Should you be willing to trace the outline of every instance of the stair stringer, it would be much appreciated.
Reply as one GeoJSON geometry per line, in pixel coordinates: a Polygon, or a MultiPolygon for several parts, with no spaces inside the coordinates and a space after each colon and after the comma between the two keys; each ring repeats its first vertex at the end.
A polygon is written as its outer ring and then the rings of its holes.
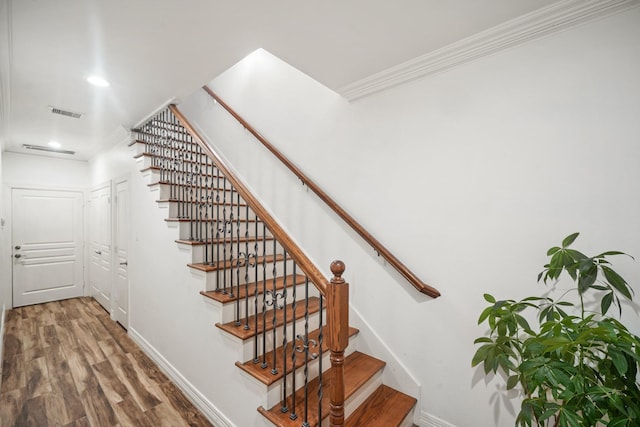
{"type": "Polygon", "coordinates": [[[269,425],[255,409],[265,402],[263,392],[247,386],[247,377],[234,363],[240,359],[241,347],[226,337],[226,333],[215,327],[215,323],[224,321],[221,311],[206,302],[199,292],[203,290],[203,281],[187,265],[192,259],[192,254],[174,241],[179,237],[178,225],[164,221],[168,214],[168,209],[158,208],[157,192],[147,186],[148,178],[139,172],[139,162],[133,162],[131,178],[132,222],[140,224],[131,234],[130,256],[131,308],[128,334],[214,425],[222,427],[265,426],[269,425]]]}
{"type": "Polygon", "coordinates": [[[394,353],[371,327],[369,323],[365,320],[354,306],[350,302],[349,313],[350,326],[359,329],[358,340],[358,350],[385,361],[386,365],[382,372],[382,383],[412,396],[418,400],[413,412],[413,421],[418,426],[421,418],[420,410],[421,406],[421,385],[416,378],[402,362],[398,356],[394,353]]]}

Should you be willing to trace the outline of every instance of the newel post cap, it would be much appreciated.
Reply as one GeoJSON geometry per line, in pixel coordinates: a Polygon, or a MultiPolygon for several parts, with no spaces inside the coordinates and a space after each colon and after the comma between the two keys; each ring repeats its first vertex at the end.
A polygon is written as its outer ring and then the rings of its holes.
{"type": "Polygon", "coordinates": [[[341,277],[344,272],[346,268],[344,262],[340,260],[336,260],[331,263],[330,268],[334,276],[331,280],[331,283],[345,283],[345,280],[341,277]]]}

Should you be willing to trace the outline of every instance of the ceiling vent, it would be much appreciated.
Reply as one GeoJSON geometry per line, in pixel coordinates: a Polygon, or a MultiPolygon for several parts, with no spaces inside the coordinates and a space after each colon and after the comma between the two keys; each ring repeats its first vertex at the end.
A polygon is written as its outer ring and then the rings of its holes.
{"type": "Polygon", "coordinates": [[[55,153],[62,154],[74,155],[77,153],[74,151],[57,149],[45,146],[36,145],[24,144],[23,143],[23,148],[31,150],[35,150],[55,153]]]}
{"type": "Polygon", "coordinates": [[[84,115],[81,113],[79,113],[66,110],[56,107],[53,106],[49,106],[50,111],[54,114],[56,114],[74,118],[78,119],[82,117],[84,115]]]}

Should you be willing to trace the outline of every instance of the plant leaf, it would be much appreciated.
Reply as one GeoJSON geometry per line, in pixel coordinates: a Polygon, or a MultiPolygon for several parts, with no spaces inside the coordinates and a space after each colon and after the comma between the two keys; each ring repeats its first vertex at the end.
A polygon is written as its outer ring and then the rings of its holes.
{"type": "Polygon", "coordinates": [[[492,312],[494,307],[492,306],[488,306],[490,307],[485,308],[481,314],[478,320],[478,324],[482,324],[491,313],[492,312]]]}
{"type": "Polygon", "coordinates": [[[494,297],[491,295],[487,293],[486,292],[483,296],[486,301],[490,303],[495,304],[496,301],[494,297]]]}
{"type": "Polygon", "coordinates": [[[517,385],[519,381],[518,380],[519,376],[517,375],[513,375],[508,378],[506,388],[507,386],[507,390],[511,390],[512,389],[517,385]]]}
{"type": "Polygon", "coordinates": [[[555,246],[551,248],[547,251],[547,256],[550,256],[554,254],[562,248],[555,246]]]}
{"type": "Polygon", "coordinates": [[[572,244],[575,240],[578,237],[579,233],[573,233],[565,238],[562,242],[562,247],[565,248],[572,244]]]}
{"type": "Polygon", "coordinates": [[[601,266],[602,270],[607,280],[614,288],[628,299],[631,300],[632,296],[630,290],[627,283],[621,276],[608,266],[601,266]]]}
{"type": "Polygon", "coordinates": [[[624,376],[628,370],[628,365],[627,360],[624,355],[616,351],[610,350],[609,353],[613,363],[619,373],[624,376]]]}
{"type": "Polygon", "coordinates": [[[609,309],[613,300],[613,296],[614,296],[613,292],[610,292],[603,297],[601,303],[601,315],[605,315],[609,309]]]}

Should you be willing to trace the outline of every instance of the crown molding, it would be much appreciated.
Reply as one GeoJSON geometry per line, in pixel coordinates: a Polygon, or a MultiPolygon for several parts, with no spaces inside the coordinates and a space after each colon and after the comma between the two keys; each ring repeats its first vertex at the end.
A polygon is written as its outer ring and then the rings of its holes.
{"type": "Polygon", "coordinates": [[[640,0],[563,0],[498,25],[469,37],[370,76],[343,87],[337,91],[348,100],[352,101],[403,83],[425,76],[437,73],[467,62],[554,32],[560,31],[578,24],[640,5],[640,0]]]}

